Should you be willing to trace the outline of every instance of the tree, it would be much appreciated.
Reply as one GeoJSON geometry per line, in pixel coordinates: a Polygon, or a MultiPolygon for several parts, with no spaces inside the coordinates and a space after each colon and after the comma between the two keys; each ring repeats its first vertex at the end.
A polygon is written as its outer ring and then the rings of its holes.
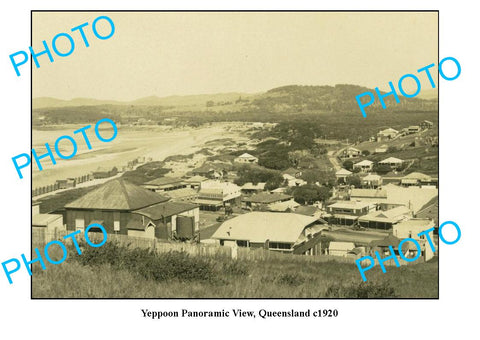
{"type": "Polygon", "coordinates": [[[387,153],[393,153],[398,151],[398,148],[394,146],[390,146],[389,148],[388,146],[387,153]]]}
{"type": "Polygon", "coordinates": [[[373,171],[379,174],[380,175],[384,175],[393,170],[391,168],[389,165],[381,164],[375,164],[373,167],[373,171]]]}
{"type": "Polygon", "coordinates": [[[346,184],[355,186],[357,188],[361,186],[361,180],[359,176],[357,175],[353,175],[346,178],[346,184]]]}
{"type": "Polygon", "coordinates": [[[363,150],[362,153],[363,156],[369,156],[370,155],[370,151],[366,150],[363,150]]]}
{"type": "Polygon", "coordinates": [[[353,161],[349,160],[345,160],[347,161],[344,161],[342,165],[343,167],[344,168],[351,171],[353,168],[353,163],[354,165],[353,161]]]}
{"type": "Polygon", "coordinates": [[[206,102],[206,107],[213,107],[214,105],[214,101],[210,100],[206,102]]]}
{"type": "Polygon", "coordinates": [[[308,184],[301,186],[293,189],[293,194],[295,201],[301,204],[312,204],[317,201],[326,201],[331,197],[331,193],[329,187],[320,187],[316,185],[308,184]]]}

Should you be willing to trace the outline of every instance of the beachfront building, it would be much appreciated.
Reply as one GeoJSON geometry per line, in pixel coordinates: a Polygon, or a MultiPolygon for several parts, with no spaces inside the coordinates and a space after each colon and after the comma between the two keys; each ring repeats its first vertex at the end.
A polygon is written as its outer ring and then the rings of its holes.
{"type": "Polygon", "coordinates": [[[314,217],[290,213],[258,212],[253,212],[240,215],[223,223],[212,236],[212,238],[218,240],[222,246],[256,248],[260,248],[287,253],[315,255],[321,253],[320,244],[320,233],[325,227],[320,225],[316,225],[316,218],[314,217]]]}
{"type": "MultiPolygon", "coordinates": [[[[101,224],[109,234],[120,234],[138,237],[169,239],[175,238],[176,234],[186,235],[186,230],[198,230],[199,210],[198,206],[190,203],[176,202],[169,202],[169,198],[156,193],[121,179],[114,179],[105,183],[65,206],[67,230],[80,230],[84,231],[86,227],[93,223],[101,224]]],[[[101,232],[100,228],[91,228],[91,232],[101,232]]]]}
{"type": "Polygon", "coordinates": [[[198,195],[198,199],[194,201],[199,205],[201,210],[219,211],[219,209],[228,205],[236,205],[240,203],[241,199],[241,188],[235,184],[228,182],[223,182],[212,180],[202,182],[198,195]]]}
{"type": "Polygon", "coordinates": [[[181,178],[164,176],[166,177],[157,178],[142,185],[145,188],[154,192],[161,193],[167,191],[175,190],[179,189],[186,188],[187,184],[181,178]]]}

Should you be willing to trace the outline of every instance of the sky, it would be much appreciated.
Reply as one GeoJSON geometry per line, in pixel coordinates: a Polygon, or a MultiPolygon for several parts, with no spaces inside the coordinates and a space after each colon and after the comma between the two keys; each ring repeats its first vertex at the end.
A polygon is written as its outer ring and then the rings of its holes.
{"type": "MultiPolygon", "coordinates": [[[[396,84],[401,76],[407,73],[417,74],[417,70],[432,63],[438,64],[438,16],[436,12],[246,12],[56,12],[37,12],[33,14],[32,45],[34,51],[42,51],[42,39],[51,47],[53,37],[58,33],[69,32],[76,44],[73,53],[65,58],[53,54],[54,63],[50,63],[46,55],[38,57],[40,68],[33,67],[33,97],[51,97],[69,99],[80,97],[127,101],[149,96],[159,96],[224,93],[229,92],[256,93],[286,85],[321,85],[352,84],[387,89],[389,80],[396,84]],[[104,40],[97,39],[92,32],[92,23],[99,15],[107,15],[115,23],[115,32],[111,38],[104,40]],[[78,31],[70,32],[71,28],[89,22],[84,30],[90,46],[86,47],[78,31]]],[[[69,48],[67,39],[63,37],[57,40],[57,48],[65,53],[69,48]]],[[[101,35],[109,33],[107,21],[99,21],[97,28],[101,35]]],[[[436,67],[433,81],[437,82],[436,67]]],[[[427,83],[425,74],[422,85],[427,83]]],[[[406,82],[405,90],[411,85],[406,82]]]]}

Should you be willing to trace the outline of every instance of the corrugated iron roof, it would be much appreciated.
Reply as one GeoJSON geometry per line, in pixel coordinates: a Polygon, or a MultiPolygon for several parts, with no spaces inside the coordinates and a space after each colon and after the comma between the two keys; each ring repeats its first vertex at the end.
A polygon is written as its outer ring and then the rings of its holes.
{"type": "Polygon", "coordinates": [[[226,221],[219,227],[212,237],[216,239],[245,240],[256,243],[264,243],[267,239],[271,242],[276,242],[295,243],[298,239],[306,227],[315,222],[316,219],[313,217],[290,213],[256,212],[251,212],[226,221]]]}
{"type": "Polygon", "coordinates": [[[168,198],[133,184],[120,178],[118,179],[110,180],[99,187],[76,200],[65,205],[65,208],[70,209],[86,209],[119,210],[135,210],[170,200],[168,198]]]}
{"type": "Polygon", "coordinates": [[[173,216],[174,215],[197,208],[198,206],[195,204],[180,202],[165,202],[163,203],[155,204],[155,205],[133,211],[135,213],[146,216],[153,220],[159,220],[165,217],[173,216]]]}

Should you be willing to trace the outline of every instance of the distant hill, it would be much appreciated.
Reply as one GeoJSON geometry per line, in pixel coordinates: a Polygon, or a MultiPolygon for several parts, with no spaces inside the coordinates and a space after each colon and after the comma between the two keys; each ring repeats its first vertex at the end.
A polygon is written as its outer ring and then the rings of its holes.
{"type": "Polygon", "coordinates": [[[419,94],[418,97],[419,98],[427,100],[436,100],[438,97],[438,87],[434,89],[422,89],[419,94]]]}
{"type": "Polygon", "coordinates": [[[151,96],[142,98],[132,101],[124,101],[104,100],[84,98],[76,98],[69,100],[63,100],[50,97],[43,97],[33,98],[32,104],[33,109],[62,107],[87,106],[114,105],[136,105],[159,106],[179,107],[186,106],[196,106],[205,107],[207,101],[214,101],[214,103],[229,102],[233,102],[239,98],[249,98],[256,95],[253,94],[239,93],[222,93],[218,94],[206,94],[196,95],[174,96],[163,97],[151,96]]]}
{"type": "MultiPolygon", "coordinates": [[[[182,116],[199,121],[204,120],[208,116],[210,120],[244,120],[248,117],[255,119],[260,119],[267,114],[279,114],[283,115],[300,114],[361,114],[355,96],[368,91],[374,93],[372,89],[355,85],[340,84],[333,86],[311,86],[291,85],[279,87],[259,94],[229,93],[160,97],[154,96],[147,97],[127,102],[81,98],[66,100],[45,97],[33,99],[33,125],[40,125],[91,122],[99,117],[110,117],[117,121],[134,122],[140,118],[160,122],[167,116],[182,116]]],[[[374,104],[366,108],[367,115],[373,113],[432,112],[438,111],[438,104],[436,100],[430,100],[400,97],[400,103],[396,103],[392,95],[384,98],[388,109],[384,110],[376,97],[374,104]]]]}

